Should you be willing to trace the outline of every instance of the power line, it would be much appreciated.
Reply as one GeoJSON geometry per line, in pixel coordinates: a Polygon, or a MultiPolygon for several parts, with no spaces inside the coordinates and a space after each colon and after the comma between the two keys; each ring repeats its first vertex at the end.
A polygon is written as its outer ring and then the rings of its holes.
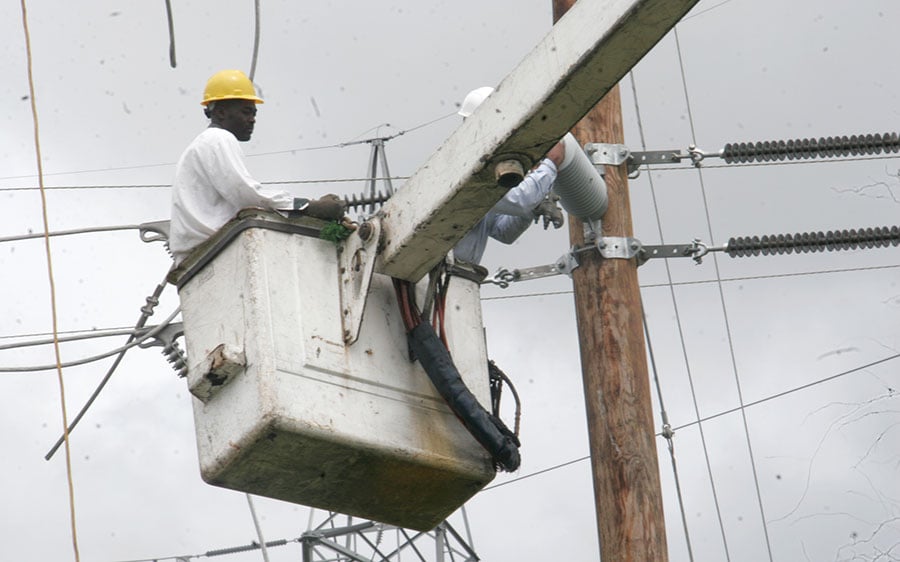
{"type": "Polygon", "coordinates": [[[0,243],[20,241],[50,237],[73,235],[81,234],[130,230],[140,230],[142,225],[121,225],[116,226],[90,227],[64,231],[60,231],[36,234],[18,235],[6,237],[0,237],[0,243]]]}
{"type": "MultiPolygon", "coordinates": [[[[767,397],[733,408],[672,428],[672,431],[678,431],[713,420],[717,418],[766,403],[791,394],[817,386],[851,374],[857,373],[875,366],[900,358],[900,354],[894,354],[858,367],[847,370],[767,397]]],[[[544,474],[590,459],[590,454],[557,464],[544,469],[483,488],[481,492],[487,491],[544,474]]],[[[662,432],[655,435],[662,437],[662,432]]]]}
{"type": "Polygon", "coordinates": [[[841,372],[782,392],[720,412],[674,428],[675,431],[701,424],[714,419],[774,400],[804,390],[847,376],[896,359],[900,358],[900,354],[894,354],[858,367],[841,372]]]}
{"type": "MultiPolygon", "coordinates": [[[[154,337],[164,330],[177,315],[182,310],[178,306],[170,315],[167,319],[157,326],[131,341],[127,344],[118,348],[96,355],[60,364],[59,367],[66,368],[85,364],[101,360],[136,346],[154,337]]],[[[0,373],[19,373],[43,371],[57,369],[58,365],[40,365],[36,366],[0,367],[0,373]]]]}
{"type": "MultiPolygon", "coordinates": [[[[645,308],[641,297],[641,308],[642,322],[646,338],[649,357],[661,412],[661,419],[669,452],[670,462],[672,468],[682,525],[689,558],[693,562],[694,558],[675,454],[674,433],[669,430],[670,426],[667,413],[664,406],[663,394],[658,375],[645,308]]],[[[672,276],[669,260],[664,260],[665,268],[671,294],[671,298],[681,345],[682,354],[691,390],[692,397],[696,408],[696,395],[694,391],[690,364],[688,360],[681,318],[679,309],[672,285],[672,276]]],[[[642,148],[646,151],[646,143],[640,111],[634,74],[630,71],[629,75],[631,84],[642,148]]],[[[665,242],[654,181],[650,174],[649,181],[651,195],[660,241],[665,242]]],[[[717,515],[722,531],[721,514],[717,507],[717,515]]],[[[701,433],[701,439],[704,449],[706,446],[705,436],[701,433]]],[[[716,498],[716,491],[713,485],[713,497],[716,498]]],[[[708,464],[706,469],[711,470],[708,464]]]]}
{"type": "MultiPolygon", "coordinates": [[[[847,268],[841,268],[804,272],[735,277],[707,280],[699,280],[646,284],[639,285],[643,289],[710,284],[720,282],[725,283],[786,278],[843,273],[886,270],[900,268],[900,264],[847,268]]],[[[573,294],[572,290],[555,291],[486,297],[482,297],[480,301],[506,300],[510,299],[568,295],[573,294]]]]}
{"type": "MultiPolygon", "coordinates": [[[[340,149],[370,142],[375,139],[362,139],[317,146],[301,147],[276,151],[247,154],[247,158],[312,151],[332,149],[340,149]]],[[[44,177],[53,176],[122,171],[160,167],[174,166],[175,162],[114,167],[109,167],[83,170],[43,173],[44,177]]],[[[389,137],[380,137],[387,140],[415,131],[448,118],[457,114],[452,112],[400,131],[389,137]]],[[[0,180],[29,179],[37,176],[33,175],[0,176],[0,180]]],[[[132,186],[135,187],[171,187],[167,184],[163,185],[153,184],[146,186],[132,186]]],[[[295,183],[303,183],[301,180],[295,183]]],[[[7,192],[10,189],[2,189],[7,192]]]]}
{"type": "MultiPolygon", "coordinates": [[[[747,450],[749,455],[760,518],[769,560],[773,562],[772,548],[767,525],[759,480],[752,443],[750,438],[748,421],[744,410],[742,410],[742,423],[744,431],[747,450]]],[[[733,336],[722,282],[717,283],[720,303],[725,325],[725,333],[728,344],[734,378],[739,401],[743,405],[743,392],[737,365],[733,336]]],[[[692,141],[696,144],[696,131],[694,123],[691,103],[677,24],[673,30],[691,134],[692,141]]],[[[712,219],[702,170],[698,168],[697,172],[703,203],[709,238],[713,243],[712,219]]],[[[717,280],[721,278],[717,256],[713,255],[715,274],[717,280]]],[[[708,451],[704,446],[704,454],[711,474],[711,464],[709,458],[708,451]]],[[[722,536],[725,541],[725,534],[724,525],[720,519],[722,536]]],[[[716,508],[719,513],[719,504],[716,498],[716,508]]],[[[727,542],[725,542],[726,556],[728,556],[727,542]]],[[[714,485],[711,477],[711,485],[714,485]]]]}
{"type": "MultiPolygon", "coordinates": [[[[712,165],[704,164],[697,166],[698,168],[707,169],[772,166],[803,165],[830,164],[863,161],[884,160],[894,160],[900,158],[900,154],[890,154],[888,155],[850,157],[827,160],[782,161],[772,162],[755,162],[724,164],[716,164],[712,165]]],[[[692,169],[688,167],[662,166],[652,168],[653,172],[664,171],[684,171],[692,169]]]]}
{"type": "MultiPolygon", "coordinates": [[[[170,188],[172,184],[164,183],[162,184],[117,184],[95,185],[77,185],[45,186],[44,190],[76,190],[83,189],[88,190],[111,189],[147,189],[170,188]]],[[[372,177],[346,177],[340,178],[298,179],[265,181],[258,182],[263,185],[319,184],[340,183],[349,183],[371,181],[372,177]]],[[[40,187],[34,186],[26,186],[22,187],[0,187],[0,192],[37,191],[40,187]]],[[[375,180],[406,180],[411,176],[390,176],[388,177],[376,177],[375,180]]]]}
{"type": "MultiPolygon", "coordinates": [[[[900,264],[889,265],[833,269],[804,272],[723,278],[719,280],[697,280],[666,283],[640,284],[642,289],[700,285],[715,283],[720,281],[724,283],[788,278],[832,274],[888,270],[900,268],[900,264]]],[[[78,330],[60,331],[59,334],[86,334],[83,336],[70,339],[85,339],[106,337],[118,335],[127,335],[133,333],[134,329],[126,326],[99,328],[87,330],[78,330]]],[[[483,297],[479,300],[483,302],[489,301],[571,295],[573,290],[552,291],[483,297]]],[[[53,334],[46,332],[33,332],[24,334],[0,335],[0,340],[11,339],[48,337],[53,334]]],[[[11,345],[1,345],[0,350],[18,348],[11,345]]],[[[22,342],[21,347],[40,345],[29,342],[22,342]]]]}

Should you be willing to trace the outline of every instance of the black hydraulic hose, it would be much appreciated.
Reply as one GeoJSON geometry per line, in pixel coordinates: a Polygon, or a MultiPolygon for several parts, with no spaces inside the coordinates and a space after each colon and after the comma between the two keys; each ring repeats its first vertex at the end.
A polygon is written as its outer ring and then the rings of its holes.
{"type": "Polygon", "coordinates": [[[514,471],[520,466],[519,440],[505,425],[499,418],[489,413],[479,402],[463,381],[448,352],[430,324],[423,322],[410,330],[408,336],[410,347],[439,393],[462,422],[470,433],[491,455],[497,467],[510,472],[514,471]]]}

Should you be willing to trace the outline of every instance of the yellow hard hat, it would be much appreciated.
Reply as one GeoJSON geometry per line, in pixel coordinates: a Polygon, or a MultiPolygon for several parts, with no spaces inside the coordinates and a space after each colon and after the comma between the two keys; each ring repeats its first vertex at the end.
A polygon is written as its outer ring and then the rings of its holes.
{"type": "Polygon", "coordinates": [[[229,99],[241,99],[254,101],[256,104],[264,103],[262,99],[257,96],[253,85],[250,79],[240,70],[223,70],[213,75],[207,82],[204,94],[204,98],[201,104],[205,106],[211,102],[229,99]]]}

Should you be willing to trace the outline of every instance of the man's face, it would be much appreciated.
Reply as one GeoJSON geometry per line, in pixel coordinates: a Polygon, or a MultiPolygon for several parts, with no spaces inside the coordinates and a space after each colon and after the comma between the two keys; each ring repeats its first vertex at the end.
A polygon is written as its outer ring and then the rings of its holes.
{"type": "Polygon", "coordinates": [[[217,103],[214,112],[215,119],[213,124],[219,127],[229,131],[240,141],[248,141],[252,135],[257,111],[256,104],[250,100],[224,100],[217,103]]]}

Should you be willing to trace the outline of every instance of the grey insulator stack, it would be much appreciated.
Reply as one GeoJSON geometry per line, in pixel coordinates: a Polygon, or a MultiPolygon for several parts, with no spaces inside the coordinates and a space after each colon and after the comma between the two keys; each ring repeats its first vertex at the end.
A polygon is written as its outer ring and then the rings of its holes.
{"type": "Polygon", "coordinates": [[[605,213],[608,205],[607,188],[603,178],[572,134],[568,133],[563,139],[565,147],[565,157],[559,168],[557,177],[553,189],[560,198],[561,205],[568,213],[575,216],[584,221],[595,221],[601,219],[605,213]]]}

